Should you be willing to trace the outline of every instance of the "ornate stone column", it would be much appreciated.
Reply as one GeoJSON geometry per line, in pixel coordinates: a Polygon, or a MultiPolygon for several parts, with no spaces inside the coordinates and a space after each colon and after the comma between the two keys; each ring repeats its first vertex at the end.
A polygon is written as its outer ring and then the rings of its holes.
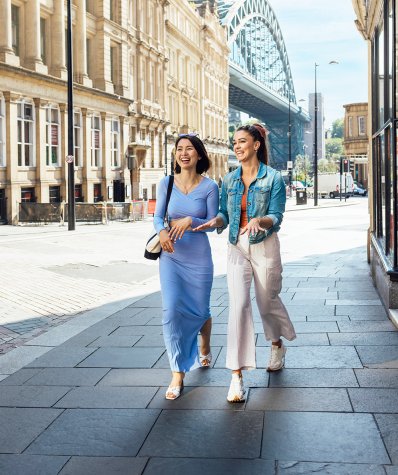
{"type": "Polygon", "coordinates": [[[47,67],[42,62],[40,48],[40,0],[28,0],[25,7],[25,16],[26,20],[25,25],[25,48],[26,54],[23,65],[28,68],[41,73],[47,73],[47,67]]]}
{"type": "Polygon", "coordinates": [[[19,64],[19,59],[14,53],[12,46],[12,31],[11,8],[11,0],[0,0],[0,11],[3,13],[0,17],[0,61],[10,64],[18,66],[19,64]]]}
{"type": "Polygon", "coordinates": [[[76,47],[74,48],[75,58],[74,65],[75,63],[74,80],[79,83],[92,88],[92,82],[89,78],[87,72],[87,38],[86,31],[87,27],[86,14],[86,0],[79,0],[77,5],[76,18],[76,24],[74,40],[74,44],[76,47]]]}
{"type": "Polygon", "coordinates": [[[66,54],[65,21],[64,0],[53,0],[54,13],[52,19],[51,37],[52,45],[51,51],[52,50],[50,70],[51,75],[67,80],[67,70],[65,60],[66,54]]]}

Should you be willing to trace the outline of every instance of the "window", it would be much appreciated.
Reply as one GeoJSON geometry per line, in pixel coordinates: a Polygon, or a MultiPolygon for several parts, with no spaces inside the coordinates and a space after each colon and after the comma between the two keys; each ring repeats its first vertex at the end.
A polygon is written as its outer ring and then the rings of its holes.
{"type": "Polygon", "coordinates": [[[101,120],[100,116],[93,115],[91,119],[91,167],[101,167],[101,154],[102,150],[101,137],[101,120]]]}
{"type": "Polygon", "coordinates": [[[82,126],[81,128],[82,120],[80,111],[76,111],[78,112],[74,112],[74,147],[75,167],[79,167],[83,166],[82,147],[82,126]]]}
{"type": "Polygon", "coordinates": [[[111,124],[111,167],[120,167],[120,142],[119,121],[117,118],[113,118],[111,124]]]}
{"type": "Polygon", "coordinates": [[[353,135],[353,119],[351,115],[349,118],[348,116],[348,137],[352,137],[353,135]]]}
{"type": "Polygon", "coordinates": [[[12,41],[12,47],[15,54],[15,55],[19,56],[20,54],[20,42],[19,38],[20,28],[20,8],[12,4],[11,9],[11,19],[12,41]]]}
{"type": "Polygon", "coordinates": [[[80,184],[76,184],[75,187],[75,202],[83,202],[84,200],[83,194],[82,191],[82,185],[80,184]]]}
{"type": "Polygon", "coordinates": [[[46,48],[46,21],[44,18],[40,18],[40,51],[41,57],[43,64],[47,65],[46,48]]]}
{"type": "Polygon", "coordinates": [[[0,167],[5,167],[6,158],[5,153],[6,153],[5,148],[5,107],[4,100],[0,95],[0,167]]]}
{"type": "Polygon", "coordinates": [[[61,201],[60,186],[50,186],[49,189],[49,202],[52,203],[60,203],[61,201]]]}
{"type": "Polygon", "coordinates": [[[120,46],[116,45],[110,47],[110,64],[111,82],[115,85],[119,83],[119,47],[120,46]]]}
{"type": "Polygon", "coordinates": [[[48,106],[46,109],[46,166],[60,166],[60,128],[59,111],[57,107],[53,106],[48,106]]]}
{"type": "Polygon", "coordinates": [[[118,0],[110,0],[110,20],[115,21],[113,22],[118,22],[118,16],[119,18],[118,11],[118,6],[119,8],[118,2],[119,4],[118,0]]]}
{"type": "Polygon", "coordinates": [[[34,166],[34,155],[33,151],[34,147],[34,128],[33,109],[33,105],[24,101],[19,101],[17,104],[17,135],[18,157],[18,166],[34,166]]]}
{"type": "Polygon", "coordinates": [[[365,118],[364,116],[360,116],[359,118],[358,116],[358,131],[359,135],[366,135],[366,125],[365,118]]]}
{"type": "Polygon", "coordinates": [[[101,185],[100,183],[96,183],[93,185],[94,199],[94,203],[102,201],[103,199],[101,192],[101,185]]]}
{"type": "Polygon", "coordinates": [[[21,188],[21,202],[36,202],[35,191],[33,187],[31,188],[21,188]]]}

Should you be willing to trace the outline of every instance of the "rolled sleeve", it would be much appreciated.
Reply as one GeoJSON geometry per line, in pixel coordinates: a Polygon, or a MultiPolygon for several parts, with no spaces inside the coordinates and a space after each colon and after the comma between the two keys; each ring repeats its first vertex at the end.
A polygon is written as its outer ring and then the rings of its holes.
{"type": "Polygon", "coordinates": [[[223,225],[222,226],[217,228],[217,233],[219,234],[223,232],[228,226],[229,222],[229,218],[227,206],[227,189],[226,180],[224,180],[222,184],[221,192],[220,205],[219,211],[216,217],[220,217],[223,221],[223,225]]]}
{"type": "Polygon", "coordinates": [[[283,215],[285,210],[286,198],[286,191],[284,182],[282,177],[280,173],[276,173],[276,174],[272,184],[270,200],[267,216],[273,220],[274,227],[278,226],[282,223],[283,215]]]}

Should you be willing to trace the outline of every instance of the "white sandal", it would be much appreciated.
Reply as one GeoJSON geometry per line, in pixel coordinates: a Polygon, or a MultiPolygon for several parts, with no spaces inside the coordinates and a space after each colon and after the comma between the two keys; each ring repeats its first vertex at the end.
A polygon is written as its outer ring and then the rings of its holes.
{"type": "Polygon", "coordinates": [[[166,392],[165,398],[168,400],[174,400],[180,397],[182,391],[184,387],[183,380],[181,386],[175,386],[173,387],[169,386],[166,392]]]}
{"type": "Polygon", "coordinates": [[[206,355],[201,354],[203,353],[199,353],[199,357],[201,366],[205,368],[210,367],[212,359],[212,353],[210,352],[206,355]]]}

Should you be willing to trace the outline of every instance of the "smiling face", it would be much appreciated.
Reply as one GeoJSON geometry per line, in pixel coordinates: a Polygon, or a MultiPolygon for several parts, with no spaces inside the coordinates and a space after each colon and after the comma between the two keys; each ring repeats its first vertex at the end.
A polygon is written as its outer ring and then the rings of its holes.
{"type": "Polygon", "coordinates": [[[195,148],[189,139],[183,137],[178,143],[175,154],[176,161],[181,168],[181,170],[185,170],[196,169],[196,164],[200,158],[195,148]]]}
{"type": "Polygon", "coordinates": [[[257,151],[260,145],[260,142],[255,140],[251,134],[244,130],[240,130],[235,133],[234,137],[233,146],[235,154],[239,162],[246,162],[254,159],[257,160],[257,151]]]}

